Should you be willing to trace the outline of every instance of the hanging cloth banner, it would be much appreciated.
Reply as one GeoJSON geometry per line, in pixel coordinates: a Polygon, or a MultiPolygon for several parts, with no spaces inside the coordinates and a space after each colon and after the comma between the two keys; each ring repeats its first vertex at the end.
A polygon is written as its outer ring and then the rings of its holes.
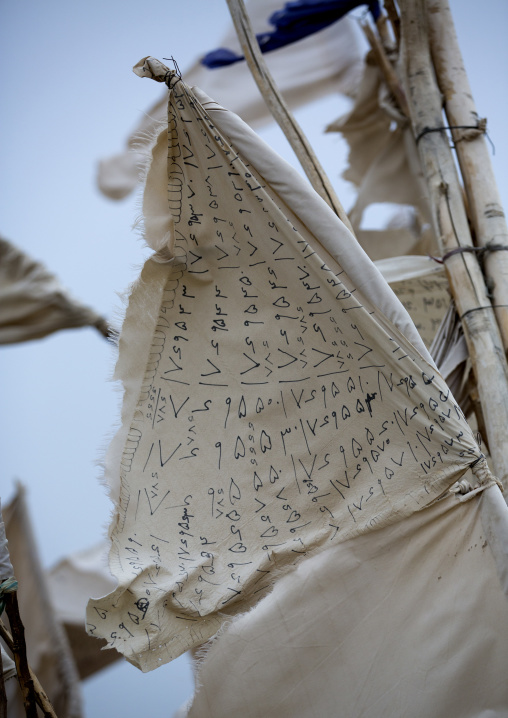
{"type": "Polygon", "coordinates": [[[403,307],[350,233],[310,186],[236,117],[150,57],[136,65],[136,73],[168,82],[169,89],[168,121],[155,142],[143,200],[145,238],[154,251],[132,292],[121,336],[116,376],[125,386],[121,428],[108,451],[106,475],[117,504],[111,531],[110,567],[119,584],[108,596],[88,602],[88,630],[146,672],[214,636],[228,617],[247,610],[270,592],[278,576],[308,555],[395,523],[426,507],[448,490],[481,455],[470,429],[403,307]]]}
{"type": "Polygon", "coordinates": [[[89,307],[78,302],[65,290],[56,277],[42,264],[34,260],[10,242],[0,237],[0,345],[16,343],[38,339],[63,329],[92,326],[107,337],[109,330],[106,320],[89,307]]]}

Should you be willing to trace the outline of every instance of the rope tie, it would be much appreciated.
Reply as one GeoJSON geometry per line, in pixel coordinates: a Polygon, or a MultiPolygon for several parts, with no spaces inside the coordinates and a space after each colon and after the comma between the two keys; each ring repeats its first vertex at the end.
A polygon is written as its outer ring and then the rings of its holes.
{"type": "Polygon", "coordinates": [[[468,500],[485,489],[496,484],[503,493],[503,487],[500,481],[491,472],[485,457],[482,453],[470,466],[471,471],[475,478],[475,487],[466,479],[461,479],[452,487],[451,491],[456,494],[460,494],[464,496],[463,501],[468,500]]]}
{"type": "Polygon", "coordinates": [[[18,588],[18,584],[17,580],[13,577],[9,577],[0,583],[0,615],[2,614],[5,607],[6,599],[6,595],[12,593],[16,592],[18,588]]]}

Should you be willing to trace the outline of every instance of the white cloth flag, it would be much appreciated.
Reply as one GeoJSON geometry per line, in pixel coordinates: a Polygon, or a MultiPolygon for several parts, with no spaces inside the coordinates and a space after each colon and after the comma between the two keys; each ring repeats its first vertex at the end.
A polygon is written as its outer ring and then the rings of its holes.
{"type": "Polygon", "coordinates": [[[469,428],[404,308],[344,225],[302,179],[237,118],[149,57],[135,68],[139,75],[169,80],[168,122],[155,143],[143,201],[146,240],[154,250],[133,290],[122,331],[116,375],[125,385],[121,428],[109,450],[106,472],[118,505],[111,529],[110,567],[119,585],[108,597],[90,600],[87,615],[89,633],[103,638],[143,670],[150,670],[214,636],[227,617],[247,610],[269,593],[279,575],[308,556],[389,526],[425,508],[446,492],[481,455],[469,428]]]}
{"type": "Polygon", "coordinates": [[[89,307],[78,302],[66,291],[58,280],[47,268],[27,255],[8,241],[0,237],[0,344],[7,344],[33,340],[63,329],[92,326],[98,329],[104,335],[108,335],[107,321],[89,307]]]}
{"type": "MultiPolygon", "coordinates": [[[[266,62],[289,107],[294,109],[326,94],[339,93],[351,96],[355,93],[361,78],[363,60],[361,47],[354,22],[346,17],[317,33],[266,55],[266,62]]],[[[245,121],[254,126],[270,121],[272,117],[244,61],[228,66],[211,70],[202,65],[198,59],[184,74],[186,84],[199,86],[227,107],[239,114],[245,121]]],[[[122,153],[103,160],[98,167],[98,188],[111,199],[122,199],[135,189],[140,177],[139,167],[144,166],[146,159],[144,151],[149,150],[150,138],[158,124],[166,115],[167,99],[165,95],[149,109],[127,142],[127,147],[122,153]]],[[[273,30],[268,21],[272,13],[281,8],[281,0],[257,0],[246,4],[255,33],[273,30]]],[[[224,46],[242,55],[235,28],[231,24],[221,40],[211,37],[209,50],[224,46]]]]}

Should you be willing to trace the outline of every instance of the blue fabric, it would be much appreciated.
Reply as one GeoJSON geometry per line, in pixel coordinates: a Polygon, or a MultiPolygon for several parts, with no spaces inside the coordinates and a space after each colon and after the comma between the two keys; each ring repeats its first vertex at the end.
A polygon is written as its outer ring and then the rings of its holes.
{"type": "MultiPolygon", "coordinates": [[[[377,0],[371,0],[367,2],[363,0],[297,0],[285,4],[284,8],[272,14],[268,21],[275,27],[274,31],[256,35],[261,51],[265,53],[295,42],[321,30],[340,19],[353,9],[361,5],[367,5],[374,19],[377,20],[380,14],[380,8],[377,0]]],[[[221,67],[243,60],[244,57],[224,48],[209,52],[200,62],[210,69],[221,67]]]]}

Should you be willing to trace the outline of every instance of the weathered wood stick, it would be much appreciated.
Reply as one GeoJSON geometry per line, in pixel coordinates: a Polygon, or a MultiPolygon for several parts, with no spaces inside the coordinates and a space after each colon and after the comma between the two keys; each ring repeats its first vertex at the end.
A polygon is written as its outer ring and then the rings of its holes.
{"type": "Polygon", "coordinates": [[[33,681],[28,664],[26,652],[26,647],[23,624],[20,618],[16,592],[5,594],[5,610],[9,619],[12,632],[12,647],[9,643],[9,647],[12,650],[24,703],[27,718],[37,718],[37,712],[35,690],[33,681]]]}
{"type": "Polygon", "coordinates": [[[305,135],[287,106],[266,64],[251,26],[250,22],[243,0],[227,0],[232,19],[247,63],[254,79],[273,116],[281,128],[301,164],[303,169],[314,189],[329,205],[336,213],[349,230],[354,233],[348,217],[320,163],[310,145],[305,135]]]}
{"type": "MultiPolygon", "coordinates": [[[[34,698],[36,702],[41,708],[45,718],[58,718],[49,699],[36,676],[28,664],[25,651],[26,672],[25,673],[32,686],[34,698]]],[[[16,657],[17,655],[17,645],[14,638],[15,633],[10,613],[8,612],[9,620],[13,634],[12,636],[0,619],[0,635],[13,654],[18,672],[18,678],[20,674],[16,657]]],[[[26,710],[27,717],[38,716],[37,709],[34,703],[33,707],[34,713],[30,713],[26,710]]],[[[12,601],[11,596],[17,601],[16,594],[11,594],[8,599],[12,601]]]]}
{"type": "Polygon", "coordinates": [[[470,217],[475,231],[477,245],[481,247],[506,247],[505,250],[486,251],[484,265],[489,289],[492,293],[494,310],[503,341],[504,349],[508,350],[508,228],[493,170],[489,150],[484,135],[485,127],[478,115],[465,69],[452,18],[448,0],[428,0],[427,7],[432,11],[428,13],[430,46],[438,84],[444,100],[444,107],[453,138],[467,197],[470,217]]]}
{"type": "Polygon", "coordinates": [[[508,484],[508,456],[506,449],[508,442],[508,368],[502,341],[477,257],[470,251],[461,251],[472,247],[472,241],[455,164],[446,134],[442,131],[428,131],[443,126],[441,95],[436,83],[429,46],[426,0],[406,0],[400,6],[406,92],[414,134],[417,142],[431,201],[434,228],[445,253],[458,249],[445,263],[451,288],[462,324],[478,387],[495,472],[506,488],[508,484]]]}
{"type": "Polygon", "coordinates": [[[400,43],[400,20],[395,4],[394,0],[384,0],[384,6],[391,24],[396,41],[398,47],[400,43]]]}
{"type": "Polygon", "coordinates": [[[361,26],[371,47],[377,62],[380,68],[386,83],[394,97],[401,112],[407,117],[409,117],[409,112],[407,100],[403,89],[400,84],[398,77],[385,52],[383,46],[368,22],[363,22],[361,26]]]}
{"type": "Polygon", "coordinates": [[[395,44],[390,34],[388,26],[388,17],[384,12],[380,12],[379,16],[375,23],[383,49],[388,54],[392,53],[396,48],[395,44]]]}

